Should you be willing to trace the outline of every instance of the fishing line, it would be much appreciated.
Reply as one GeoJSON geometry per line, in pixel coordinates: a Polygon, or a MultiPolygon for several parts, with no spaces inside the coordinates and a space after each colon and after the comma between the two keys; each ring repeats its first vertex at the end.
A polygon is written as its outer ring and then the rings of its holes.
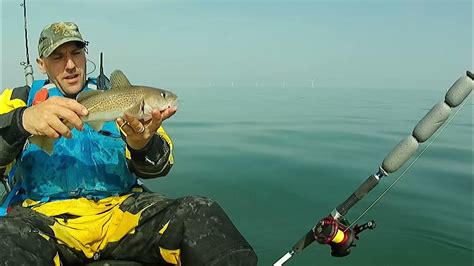
{"type": "MultiPolygon", "coordinates": [[[[433,136],[433,138],[427,145],[413,161],[399,176],[398,178],[394,180],[390,186],[384,190],[378,198],[374,200],[372,204],[364,210],[360,216],[355,219],[344,231],[345,232],[354,225],[373,207],[384,197],[386,193],[391,190],[391,189],[404,175],[431,145],[439,136],[445,129],[463,107],[468,101],[466,99],[456,111],[447,121],[443,127],[433,136]]],[[[472,94],[468,97],[469,101],[472,98],[472,94]]]]}
{"type": "Polygon", "coordinates": [[[95,63],[92,61],[88,59],[86,60],[91,63],[92,63],[94,67],[93,70],[87,73],[87,76],[93,73],[94,71],[95,73],[96,68],[97,68],[95,63]]]}

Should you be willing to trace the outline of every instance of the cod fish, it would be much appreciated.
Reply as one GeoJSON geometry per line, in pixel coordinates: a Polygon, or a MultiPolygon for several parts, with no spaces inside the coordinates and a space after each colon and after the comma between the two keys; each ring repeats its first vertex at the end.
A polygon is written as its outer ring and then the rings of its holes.
{"type": "MultiPolygon", "coordinates": [[[[177,105],[177,96],[172,92],[157,88],[132,85],[124,74],[119,70],[115,70],[111,75],[111,88],[108,90],[101,90],[85,91],[78,94],[76,100],[88,109],[88,115],[81,117],[82,121],[90,125],[94,130],[99,131],[105,122],[112,121],[127,114],[134,117],[147,121],[151,119],[153,109],[158,109],[162,111],[166,109],[177,105]]],[[[54,143],[55,139],[44,136],[33,136],[29,138],[29,142],[37,145],[51,156],[53,152],[54,143]]],[[[66,123],[68,127],[72,128],[72,124],[66,123]]]]}

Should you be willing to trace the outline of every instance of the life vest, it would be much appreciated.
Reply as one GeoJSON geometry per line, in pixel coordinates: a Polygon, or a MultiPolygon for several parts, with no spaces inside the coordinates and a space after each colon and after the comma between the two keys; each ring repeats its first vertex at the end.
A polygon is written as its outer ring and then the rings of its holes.
{"type": "MultiPolygon", "coordinates": [[[[53,153],[51,157],[37,146],[27,142],[16,165],[15,180],[19,180],[25,193],[24,197],[34,200],[43,201],[81,197],[94,198],[102,198],[110,196],[123,194],[131,191],[133,186],[137,184],[137,178],[128,168],[125,154],[126,146],[114,121],[106,122],[101,131],[97,132],[85,124],[82,132],[74,128],[71,131],[73,136],[70,140],[62,137],[55,141],[53,153]]],[[[29,94],[27,106],[32,105],[39,91],[47,89],[49,97],[57,96],[64,97],[61,91],[53,85],[45,85],[44,79],[33,83],[29,94]]],[[[94,80],[88,80],[84,91],[95,89],[94,80]]]]}

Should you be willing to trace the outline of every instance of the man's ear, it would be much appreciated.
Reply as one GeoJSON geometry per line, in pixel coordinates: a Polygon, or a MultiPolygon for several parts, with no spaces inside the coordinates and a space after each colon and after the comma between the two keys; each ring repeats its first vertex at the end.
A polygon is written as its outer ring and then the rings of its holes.
{"type": "Polygon", "coordinates": [[[44,60],[41,58],[37,58],[36,61],[40,70],[43,74],[46,74],[46,69],[44,60]]]}

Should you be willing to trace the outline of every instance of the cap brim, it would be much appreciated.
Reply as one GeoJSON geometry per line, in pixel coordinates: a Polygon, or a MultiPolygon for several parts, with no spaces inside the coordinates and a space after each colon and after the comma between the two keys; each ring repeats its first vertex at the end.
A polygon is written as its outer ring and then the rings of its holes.
{"type": "Polygon", "coordinates": [[[61,39],[59,42],[55,43],[55,44],[44,51],[42,57],[47,57],[51,55],[58,47],[65,43],[70,42],[76,41],[81,43],[86,44],[86,41],[78,37],[69,37],[67,38],[61,39]]]}

